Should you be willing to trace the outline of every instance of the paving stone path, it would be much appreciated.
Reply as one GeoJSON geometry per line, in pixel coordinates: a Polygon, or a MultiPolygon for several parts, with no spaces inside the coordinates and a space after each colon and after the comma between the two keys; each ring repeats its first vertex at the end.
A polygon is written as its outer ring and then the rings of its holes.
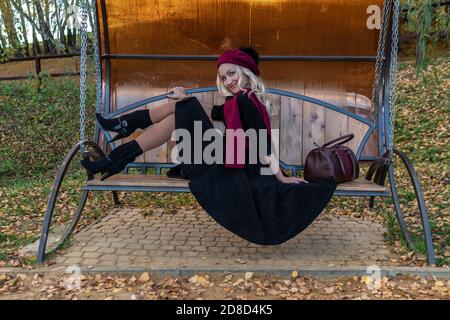
{"type": "Polygon", "coordinates": [[[356,218],[334,216],[325,212],[306,230],[294,238],[280,245],[274,246],[262,246],[249,243],[220,226],[204,210],[185,210],[174,213],[168,213],[159,208],[152,211],[130,208],[112,209],[109,215],[89,226],[76,235],[71,246],[58,254],[51,262],[61,265],[139,267],[184,269],[182,268],[218,268],[243,267],[254,268],[322,266],[368,266],[373,264],[386,265],[392,256],[384,240],[385,229],[380,223],[356,218]]]}

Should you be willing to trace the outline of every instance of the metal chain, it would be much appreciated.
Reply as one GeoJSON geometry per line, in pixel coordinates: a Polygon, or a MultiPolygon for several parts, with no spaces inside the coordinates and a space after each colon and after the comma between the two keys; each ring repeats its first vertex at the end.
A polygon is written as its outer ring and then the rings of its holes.
{"type": "Polygon", "coordinates": [[[385,48],[389,17],[391,0],[385,0],[382,13],[382,22],[381,29],[379,34],[377,52],[377,56],[375,69],[375,75],[372,90],[371,108],[370,112],[371,121],[375,121],[377,117],[377,113],[379,100],[378,87],[382,80],[382,70],[385,63],[385,48]]]}
{"type": "Polygon", "coordinates": [[[80,140],[81,144],[80,148],[81,152],[84,152],[84,144],[82,143],[85,139],[85,116],[86,94],[86,80],[87,74],[86,70],[87,50],[87,19],[88,15],[87,10],[86,1],[81,1],[81,35],[80,58],[80,140]]]}
{"type": "Polygon", "coordinates": [[[97,12],[96,1],[92,0],[92,4],[94,16],[94,25],[92,26],[93,30],[93,40],[95,65],[96,83],[96,110],[98,113],[102,113],[103,107],[102,90],[101,71],[101,67],[100,52],[98,44],[98,29],[97,12]]]}
{"type": "Polygon", "coordinates": [[[391,58],[389,88],[389,113],[390,111],[389,136],[388,145],[387,147],[391,156],[392,156],[392,151],[394,144],[395,118],[396,89],[396,71],[397,65],[398,43],[399,12],[399,0],[394,0],[393,9],[392,34],[391,58]]]}

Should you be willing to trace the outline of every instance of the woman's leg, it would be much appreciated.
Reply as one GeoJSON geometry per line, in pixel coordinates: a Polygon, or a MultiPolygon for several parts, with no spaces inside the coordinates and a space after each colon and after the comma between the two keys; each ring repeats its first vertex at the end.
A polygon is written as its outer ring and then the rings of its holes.
{"type": "MultiPolygon", "coordinates": [[[[169,140],[175,128],[175,115],[172,113],[165,117],[142,133],[136,140],[143,152],[145,152],[153,148],[157,147],[161,145],[169,140]]],[[[162,112],[157,115],[162,115],[162,112]]]]}
{"type": "Polygon", "coordinates": [[[170,100],[169,101],[161,105],[155,107],[149,110],[150,118],[154,124],[175,113],[175,107],[176,101],[170,100]]]}

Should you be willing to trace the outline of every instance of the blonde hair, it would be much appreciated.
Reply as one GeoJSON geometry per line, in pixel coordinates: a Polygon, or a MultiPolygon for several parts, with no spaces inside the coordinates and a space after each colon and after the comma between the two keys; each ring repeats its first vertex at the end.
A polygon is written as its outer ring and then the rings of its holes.
{"type": "MultiPolygon", "coordinates": [[[[266,91],[265,86],[261,78],[255,75],[252,71],[247,68],[238,65],[234,65],[238,74],[239,78],[237,85],[240,88],[250,88],[250,92],[254,92],[256,96],[265,106],[270,116],[272,107],[271,101],[266,91]],[[244,83],[245,79],[244,74],[250,80],[246,83],[244,83]]],[[[218,72],[216,81],[218,90],[219,93],[225,97],[234,95],[231,91],[227,89],[222,80],[218,72]]]]}

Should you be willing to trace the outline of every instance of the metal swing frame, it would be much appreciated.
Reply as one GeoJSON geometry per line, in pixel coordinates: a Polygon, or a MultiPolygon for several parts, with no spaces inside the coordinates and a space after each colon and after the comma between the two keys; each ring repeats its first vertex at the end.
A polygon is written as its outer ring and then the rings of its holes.
{"type": "MultiPolygon", "coordinates": [[[[375,197],[392,197],[397,218],[404,238],[409,247],[415,250],[401,207],[395,178],[393,157],[397,155],[408,172],[415,194],[422,223],[424,240],[426,245],[428,264],[435,265],[435,258],[432,237],[427,210],[421,188],[415,171],[410,160],[405,153],[393,147],[395,111],[395,72],[397,59],[399,0],[384,0],[382,28],[379,38],[377,56],[262,56],[262,61],[376,61],[376,70],[372,98],[371,118],[370,120],[325,101],[296,93],[268,87],[267,92],[308,102],[343,114],[369,126],[355,154],[359,160],[369,160],[373,162],[364,178],[383,188],[376,190],[336,190],[335,196],[356,196],[369,197],[369,207],[373,207],[375,197]],[[379,157],[363,157],[362,152],[369,138],[375,130],[378,134],[379,157]],[[390,182],[390,192],[384,188],[387,177],[390,182]]],[[[47,241],[55,203],[58,196],[60,187],[68,167],[77,153],[81,152],[84,158],[93,158],[104,157],[105,144],[102,148],[98,145],[100,136],[100,127],[96,125],[93,141],[84,139],[86,59],[87,24],[86,19],[86,2],[82,4],[82,39],[80,63],[80,141],[67,154],[60,167],[52,189],[42,229],[37,258],[38,263],[43,263],[46,255],[58,249],[68,238],[75,229],[91,191],[112,191],[115,205],[120,205],[117,191],[144,192],[190,192],[187,183],[168,186],[155,185],[139,186],[130,184],[125,186],[105,183],[94,183],[93,176],[87,176],[87,183],[83,186],[80,202],[70,224],[57,244],[51,250],[46,251],[47,241]],[[95,151],[90,153],[84,152],[85,145],[90,147],[95,151]]],[[[110,60],[115,59],[168,60],[216,60],[217,56],[198,56],[142,55],[110,54],[109,49],[106,5],[104,0],[99,1],[103,19],[103,37],[105,54],[100,55],[100,38],[99,19],[96,2],[94,1],[95,25],[93,27],[97,83],[97,100],[96,111],[105,113],[106,118],[111,118],[147,104],[165,99],[165,95],[154,96],[131,104],[114,112],[110,111],[110,60]],[[101,60],[105,67],[105,80],[102,79],[101,60]],[[102,83],[104,83],[104,101],[102,95],[102,83]]],[[[149,168],[154,168],[160,177],[163,169],[173,167],[175,164],[149,162],[147,163],[130,163],[124,171],[128,174],[130,168],[139,168],[142,175],[149,168]]],[[[280,160],[280,165],[295,175],[298,170],[303,170],[303,166],[287,164],[280,160]]],[[[218,91],[216,86],[186,90],[188,94],[218,91]]],[[[104,131],[103,135],[113,150],[115,146],[108,131],[104,131]]]]}

